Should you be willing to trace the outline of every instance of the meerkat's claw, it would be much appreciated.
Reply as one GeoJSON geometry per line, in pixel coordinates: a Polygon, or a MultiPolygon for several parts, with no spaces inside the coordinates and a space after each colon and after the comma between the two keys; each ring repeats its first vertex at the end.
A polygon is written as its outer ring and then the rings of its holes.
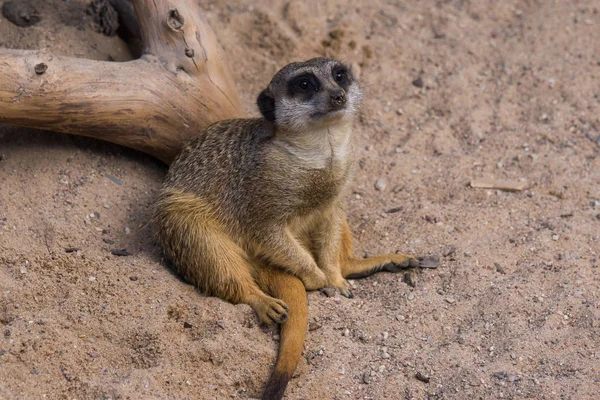
{"type": "Polygon", "coordinates": [[[418,265],[414,265],[420,268],[425,268],[434,269],[439,267],[439,257],[435,256],[427,256],[423,257],[419,257],[418,260],[418,265]]]}
{"type": "Polygon", "coordinates": [[[340,289],[340,295],[347,298],[351,299],[355,297],[350,289],[340,289]]]}
{"type": "Polygon", "coordinates": [[[381,266],[381,270],[389,272],[398,272],[403,269],[412,268],[437,268],[439,265],[439,258],[435,256],[430,256],[420,257],[409,255],[399,255],[394,256],[391,261],[386,263],[381,266]]]}
{"type": "Polygon", "coordinates": [[[335,281],[330,283],[330,286],[334,288],[338,289],[339,292],[341,296],[348,298],[354,298],[354,296],[350,288],[351,287],[348,281],[347,280],[340,277],[340,278],[335,280],[335,281]]]}

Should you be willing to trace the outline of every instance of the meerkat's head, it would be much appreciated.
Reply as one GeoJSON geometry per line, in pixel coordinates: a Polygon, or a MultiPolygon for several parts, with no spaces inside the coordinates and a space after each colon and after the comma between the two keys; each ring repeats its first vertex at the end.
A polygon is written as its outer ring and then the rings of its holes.
{"type": "Polygon", "coordinates": [[[347,66],[335,60],[324,58],[315,58],[304,62],[300,62],[289,64],[276,73],[267,88],[260,93],[257,100],[257,105],[264,118],[272,122],[280,128],[293,131],[300,131],[332,126],[338,124],[348,123],[356,113],[361,99],[361,92],[355,77],[347,66]]]}

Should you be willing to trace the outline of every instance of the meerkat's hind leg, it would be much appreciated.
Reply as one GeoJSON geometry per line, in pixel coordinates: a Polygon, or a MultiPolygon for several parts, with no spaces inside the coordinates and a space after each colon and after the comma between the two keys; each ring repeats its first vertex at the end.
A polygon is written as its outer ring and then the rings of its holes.
{"type": "Polygon", "coordinates": [[[344,277],[348,279],[357,279],[364,278],[378,272],[390,272],[395,273],[408,268],[437,268],[439,262],[436,257],[420,257],[404,254],[388,254],[362,259],[353,259],[348,261],[344,270],[344,277]]]}
{"type": "Polygon", "coordinates": [[[347,222],[343,223],[340,258],[341,270],[343,277],[347,279],[360,279],[381,271],[392,272],[398,272],[404,269],[413,267],[424,268],[437,268],[439,261],[436,256],[420,257],[415,255],[405,254],[393,254],[383,255],[361,259],[354,258],[351,233],[349,228],[347,222]]]}
{"type": "Polygon", "coordinates": [[[174,190],[169,190],[161,193],[155,214],[156,221],[158,225],[158,235],[165,254],[185,280],[194,285],[207,295],[218,297],[233,304],[244,303],[250,305],[256,312],[260,321],[267,324],[284,322],[287,318],[288,307],[283,301],[269,296],[260,289],[253,276],[256,268],[260,268],[233,239],[223,229],[211,207],[196,195],[174,190]]]}

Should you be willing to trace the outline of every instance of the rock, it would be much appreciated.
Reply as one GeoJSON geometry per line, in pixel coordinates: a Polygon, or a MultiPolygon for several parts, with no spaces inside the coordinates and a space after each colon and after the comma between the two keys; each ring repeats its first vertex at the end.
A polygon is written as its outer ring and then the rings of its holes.
{"type": "Polygon", "coordinates": [[[502,274],[506,274],[506,273],[503,269],[501,265],[497,263],[494,263],[494,264],[496,271],[502,274]]]}
{"type": "Polygon", "coordinates": [[[41,19],[37,10],[32,5],[25,1],[20,0],[16,1],[9,1],[4,3],[2,7],[2,13],[5,18],[14,24],[21,27],[28,27],[38,23],[41,19]]]}
{"type": "Polygon", "coordinates": [[[386,181],[382,178],[378,178],[376,181],[374,186],[376,190],[380,191],[384,191],[387,185],[386,181]]]}
{"type": "Polygon", "coordinates": [[[368,371],[364,373],[363,374],[362,379],[363,383],[368,384],[370,384],[371,373],[372,372],[368,371]]]}
{"type": "Polygon", "coordinates": [[[418,88],[422,88],[424,85],[423,81],[421,77],[418,77],[418,78],[412,81],[412,85],[418,88]]]}
{"type": "Polygon", "coordinates": [[[430,379],[428,376],[424,375],[420,372],[417,372],[415,375],[415,377],[416,379],[425,383],[429,383],[430,379]]]}
{"type": "Polygon", "coordinates": [[[128,252],[127,249],[111,249],[111,253],[112,255],[124,257],[125,256],[129,256],[132,254],[128,252]]]}
{"type": "Polygon", "coordinates": [[[384,359],[389,359],[390,357],[390,356],[387,351],[387,347],[383,347],[381,353],[381,358],[384,359]]]}
{"type": "Polygon", "coordinates": [[[413,278],[413,274],[409,272],[407,272],[403,274],[403,276],[402,281],[411,287],[415,288],[414,287],[416,286],[416,283],[413,278]]]}
{"type": "Polygon", "coordinates": [[[456,251],[456,246],[452,245],[451,245],[447,251],[442,255],[445,257],[453,256],[456,251]]]}
{"type": "Polygon", "coordinates": [[[119,27],[119,16],[117,12],[110,3],[109,0],[93,0],[88,7],[87,12],[88,14],[93,16],[96,30],[101,33],[108,36],[115,36],[119,27]]]}
{"type": "Polygon", "coordinates": [[[505,373],[501,372],[497,372],[493,374],[494,377],[500,380],[504,380],[506,377],[505,373]]]}

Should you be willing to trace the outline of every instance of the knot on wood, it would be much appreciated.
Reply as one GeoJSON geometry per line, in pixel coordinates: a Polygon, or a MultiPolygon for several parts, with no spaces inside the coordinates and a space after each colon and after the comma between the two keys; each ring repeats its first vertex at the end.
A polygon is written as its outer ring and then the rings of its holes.
{"type": "Polygon", "coordinates": [[[190,58],[193,58],[195,53],[193,49],[189,48],[186,47],[185,51],[185,55],[190,58]]]}
{"type": "Polygon", "coordinates": [[[173,9],[169,11],[169,14],[167,20],[167,24],[172,30],[177,31],[181,30],[184,24],[184,19],[178,11],[177,9],[173,9]]]}
{"type": "Polygon", "coordinates": [[[48,68],[47,64],[43,63],[38,63],[40,64],[36,64],[34,68],[35,73],[39,75],[44,74],[48,68]]]}

